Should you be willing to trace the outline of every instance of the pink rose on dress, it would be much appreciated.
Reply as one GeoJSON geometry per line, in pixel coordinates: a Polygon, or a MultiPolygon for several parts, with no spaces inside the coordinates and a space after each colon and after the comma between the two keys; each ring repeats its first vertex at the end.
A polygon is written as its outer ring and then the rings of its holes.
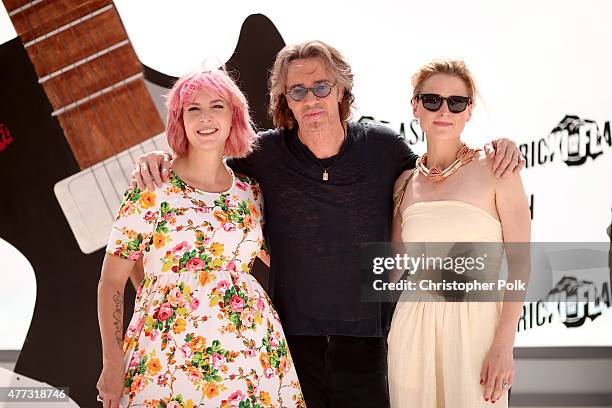
{"type": "Polygon", "coordinates": [[[226,360],[224,356],[218,353],[214,353],[212,356],[212,363],[213,367],[217,368],[217,369],[221,367],[225,362],[226,360]]]}
{"type": "Polygon", "coordinates": [[[257,301],[257,310],[263,311],[265,308],[265,303],[263,299],[263,298],[259,297],[257,301]]]}
{"type": "Polygon", "coordinates": [[[151,341],[155,341],[156,340],[158,335],[159,335],[159,331],[157,330],[153,330],[150,335],[150,337],[151,341]]]}
{"type": "Polygon", "coordinates": [[[274,370],[270,367],[267,367],[265,371],[265,377],[268,379],[272,378],[274,374],[274,370]]]}
{"type": "Polygon", "coordinates": [[[164,303],[158,308],[156,312],[157,314],[157,320],[162,321],[164,321],[171,317],[173,313],[173,310],[170,304],[171,303],[164,303]]]}
{"type": "Polygon", "coordinates": [[[190,250],[191,246],[185,241],[184,241],[179,244],[175,246],[172,250],[173,255],[178,256],[182,256],[183,253],[190,250]]]}
{"type": "Polygon", "coordinates": [[[181,404],[179,402],[175,401],[170,401],[166,406],[166,408],[182,408],[181,404]]]}
{"type": "Polygon", "coordinates": [[[229,208],[234,208],[238,205],[237,204],[236,200],[230,197],[227,197],[225,201],[225,205],[229,208]]]}
{"type": "Polygon", "coordinates": [[[159,374],[157,378],[157,384],[161,386],[166,384],[169,380],[169,375],[167,374],[159,374]]]}
{"type": "Polygon", "coordinates": [[[148,210],[145,214],[144,219],[149,222],[155,220],[156,216],[156,212],[155,212],[148,210]]]}
{"type": "Polygon", "coordinates": [[[245,182],[238,180],[236,182],[236,186],[242,190],[246,191],[247,189],[247,184],[245,182]]]}
{"type": "Polygon", "coordinates": [[[232,407],[238,407],[240,402],[244,400],[245,397],[242,391],[238,390],[229,396],[228,401],[232,407]]]}
{"type": "Polygon", "coordinates": [[[273,347],[278,347],[278,343],[275,337],[271,336],[270,337],[270,346],[273,347]]]}
{"type": "Polygon", "coordinates": [[[198,308],[200,303],[199,299],[195,298],[189,303],[190,310],[194,311],[198,308]]]}
{"type": "Polygon", "coordinates": [[[243,309],[245,305],[245,301],[239,296],[234,294],[230,300],[230,307],[232,311],[237,312],[242,312],[243,309]]]}
{"type": "Polygon", "coordinates": [[[256,356],[256,351],[254,349],[250,348],[245,351],[245,355],[252,358],[256,356]]]}
{"type": "Polygon", "coordinates": [[[235,231],[236,229],[236,225],[232,222],[228,222],[223,225],[223,229],[227,232],[235,231]]]}
{"type": "Polygon", "coordinates": [[[186,265],[186,269],[189,271],[198,271],[202,270],[204,266],[204,262],[201,258],[195,257],[188,261],[186,265]]]}
{"type": "Polygon", "coordinates": [[[144,325],[144,318],[140,318],[138,322],[131,324],[128,328],[126,335],[130,338],[134,338],[136,336],[135,335],[139,334],[142,329],[144,325]]]}
{"type": "Polygon", "coordinates": [[[230,288],[230,283],[226,280],[221,280],[217,285],[217,289],[218,289],[220,293],[224,294],[226,291],[226,290],[230,288]]]}
{"type": "Polygon", "coordinates": [[[137,333],[136,329],[137,330],[134,326],[130,325],[127,330],[126,333],[126,337],[131,338],[133,338],[137,333]]]}
{"type": "Polygon", "coordinates": [[[231,271],[236,271],[236,266],[234,261],[232,260],[226,263],[225,269],[231,271]]]}
{"type": "Polygon", "coordinates": [[[128,254],[128,260],[133,261],[138,261],[139,258],[141,253],[138,251],[130,251],[128,254]]]}
{"type": "Polygon", "coordinates": [[[136,367],[139,365],[141,360],[139,355],[136,353],[134,353],[131,358],[129,365],[130,368],[136,367]]]}
{"type": "Polygon", "coordinates": [[[192,351],[188,344],[184,344],[181,348],[182,354],[183,352],[184,357],[188,358],[191,357],[192,353],[192,351]]]}

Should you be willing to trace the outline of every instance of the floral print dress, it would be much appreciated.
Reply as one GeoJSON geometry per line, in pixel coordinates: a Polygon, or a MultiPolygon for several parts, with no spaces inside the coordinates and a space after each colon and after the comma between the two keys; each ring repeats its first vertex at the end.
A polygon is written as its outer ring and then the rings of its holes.
{"type": "Polygon", "coordinates": [[[228,191],[221,193],[208,193],[187,185],[172,171],[169,180],[153,192],[130,188],[126,192],[112,230],[107,248],[109,254],[136,261],[143,255],[145,276],[137,291],[133,316],[123,342],[125,358],[125,389],[121,403],[122,407],[291,407],[305,406],[298,380],[279,319],[266,293],[249,271],[254,259],[264,247],[262,232],[262,201],[260,188],[254,180],[232,173],[233,185],[228,191]]]}

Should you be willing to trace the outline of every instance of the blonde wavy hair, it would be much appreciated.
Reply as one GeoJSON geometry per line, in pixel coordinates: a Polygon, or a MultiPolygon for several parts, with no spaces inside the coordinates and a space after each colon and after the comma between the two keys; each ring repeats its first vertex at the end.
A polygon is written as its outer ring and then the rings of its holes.
{"type": "Polygon", "coordinates": [[[455,76],[463,80],[468,90],[468,95],[472,100],[473,104],[478,94],[478,90],[474,78],[463,60],[439,59],[435,59],[418,69],[416,73],[412,75],[413,95],[413,99],[417,97],[422,91],[422,86],[427,79],[436,74],[445,74],[455,76]]]}

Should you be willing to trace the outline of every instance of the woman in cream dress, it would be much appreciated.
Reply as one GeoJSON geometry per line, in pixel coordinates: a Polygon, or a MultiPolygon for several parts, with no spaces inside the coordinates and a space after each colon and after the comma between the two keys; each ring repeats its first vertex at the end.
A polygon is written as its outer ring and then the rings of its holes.
{"type": "MultiPolygon", "coordinates": [[[[413,111],[427,137],[427,152],[416,169],[407,171],[398,178],[395,188],[396,213],[393,223],[393,242],[499,242],[528,242],[530,238],[530,213],[520,177],[517,173],[501,179],[490,170],[491,164],[483,152],[470,149],[461,141],[461,133],[472,112],[477,87],[463,61],[434,61],[420,69],[413,77],[413,111]]],[[[514,375],[513,344],[522,302],[449,302],[427,300],[398,302],[388,340],[389,347],[388,356],[391,407],[445,408],[508,407],[507,391],[512,384],[514,375]]],[[[525,260],[508,256],[509,267],[522,267],[525,260]]]]}

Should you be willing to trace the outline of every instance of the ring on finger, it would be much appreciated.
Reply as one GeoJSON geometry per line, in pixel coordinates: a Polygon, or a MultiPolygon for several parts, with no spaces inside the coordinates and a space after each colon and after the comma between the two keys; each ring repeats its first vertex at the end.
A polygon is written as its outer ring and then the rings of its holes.
{"type": "Polygon", "coordinates": [[[507,380],[503,380],[502,384],[502,388],[507,390],[508,388],[509,390],[510,385],[508,381],[507,380]]]}
{"type": "Polygon", "coordinates": [[[96,401],[100,402],[104,402],[103,401],[102,397],[98,394],[96,397],[96,401]]]}

